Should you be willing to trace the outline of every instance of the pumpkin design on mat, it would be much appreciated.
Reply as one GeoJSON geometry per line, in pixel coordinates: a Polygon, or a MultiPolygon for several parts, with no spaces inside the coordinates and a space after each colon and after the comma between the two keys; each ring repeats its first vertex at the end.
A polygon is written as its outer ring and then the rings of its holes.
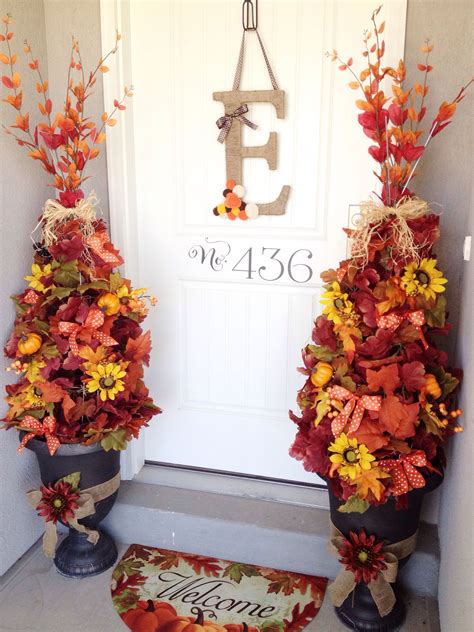
{"type": "Polygon", "coordinates": [[[150,600],[144,601],[138,601],[136,609],[130,610],[122,615],[123,622],[134,632],[155,632],[166,623],[170,621],[174,621],[177,617],[177,613],[174,607],[170,604],[158,601],[150,600]]]}
{"type": "Polygon", "coordinates": [[[176,617],[158,628],[157,632],[227,632],[226,628],[209,621],[204,621],[204,617],[203,612],[197,608],[198,614],[193,623],[193,618],[183,617],[176,617]]]}

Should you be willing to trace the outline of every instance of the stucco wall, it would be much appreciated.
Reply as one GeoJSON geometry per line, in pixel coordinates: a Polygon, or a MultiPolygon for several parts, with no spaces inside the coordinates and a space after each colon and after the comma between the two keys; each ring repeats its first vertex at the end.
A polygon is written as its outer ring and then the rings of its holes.
{"type": "MultiPolygon", "coordinates": [[[[467,632],[472,630],[474,597],[473,588],[474,573],[472,552],[473,530],[472,455],[474,451],[473,405],[474,372],[473,326],[474,260],[465,263],[462,254],[464,236],[473,234],[472,157],[472,106],[474,95],[472,90],[461,105],[451,126],[434,139],[422,162],[419,176],[414,189],[422,198],[441,205],[443,212],[441,220],[442,238],[437,250],[441,266],[446,272],[449,279],[447,294],[451,322],[455,325],[447,347],[455,364],[464,368],[465,374],[460,404],[464,411],[463,419],[464,433],[453,438],[448,451],[448,466],[444,483],[440,491],[439,529],[441,546],[441,563],[439,585],[439,598],[442,632],[467,632]]],[[[456,1],[409,0],[407,27],[406,52],[407,68],[414,69],[419,58],[419,46],[427,36],[436,45],[431,58],[434,70],[430,79],[430,103],[437,106],[442,101],[454,98],[461,84],[470,80],[472,73],[473,5],[470,0],[456,1]]]]}
{"type": "MultiPolygon", "coordinates": [[[[14,317],[14,309],[8,297],[12,294],[21,291],[24,286],[23,276],[28,273],[31,262],[31,243],[29,235],[35,224],[48,191],[45,187],[47,180],[46,175],[11,138],[0,133],[0,197],[1,203],[0,226],[1,251],[0,260],[0,332],[2,347],[5,342],[14,317]]],[[[18,437],[15,431],[1,432],[0,443],[0,575],[41,535],[41,521],[35,517],[25,498],[25,491],[39,485],[38,471],[35,456],[27,450],[20,458],[17,454],[18,437]]],[[[15,33],[15,49],[18,53],[18,70],[22,73],[25,98],[31,110],[36,110],[36,79],[28,67],[22,52],[24,39],[28,38],[34,46],[35,52],[41,59],[46,59],[46,45],[43,3],[26,0],[0,0],[0,17],[11,11],[15,22],[11,28],[15,33]]],[[[0,121],[4,124],[11,122],[15,111],[9,106],[0,102],[0,121]]],[[[0,373],[0,387],[3,393],[5,383],[12,382],[15,375],[2,370],[7,362],[3,361],[0,373]]],[[[2,398],[0,415],[4,416],[5,408],[2,398]]]]}

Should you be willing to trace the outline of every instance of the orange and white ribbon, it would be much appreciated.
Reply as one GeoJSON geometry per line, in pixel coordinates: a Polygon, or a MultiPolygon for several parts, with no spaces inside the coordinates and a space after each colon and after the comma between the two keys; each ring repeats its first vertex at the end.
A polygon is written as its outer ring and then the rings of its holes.
{"type": "Polygon", "coordinates": [[[355,432],[359,427],[363,417],[365,410],[377,411],[381,409],[382,400],[382,396],[375,396],[365,395],[360,397],[341,386],[334,386],[329,388],[327,392],[331,398],[347,402],[344,408],[333,420],[331,425],[331,429],[335,437],[340,435],[347,423],[349,423],[348,433],[355,432]]]}
{"type": "Polygon", "coordinates": [[[422,327],[426,322],[423,310],[415,310],[417,311],[408,312],[403,315],[400,315],[393,312],[382,316],[377,317],[377,327],[384,329],[388,329],[394,331],[398,328],[405,319],[409,320],[414,325],[418,332],[422,343],[425,350],[429,346],[423,334],[422,327]]]}
{"type": "Polygon", "coordinates": [[[24,430],[29,431],[22,439],[18,448],[18,453],[22,453],[26,444],[33,438],[39,436],[44,436],[51,457],[61,445],[55,434],[56,426],[56,421],[51,415],[44,418],[43,423],[30,415],[26,415],[21,421],[18,427],[19,430],[24,430]]]}
{"type": "Polygon", "coordinates": [[[423,467],[428,464],[425,453],[419,450],[406,455],[401,455],[399,459],[380,460],[378,464],[381,469],[389,473],[393,480],[392,492],[394,496],[399,496],[406,493],[412,488],[417,489],[425,486],[425,480],[416,467],[423,467]]]}
{"type": "Polygon", "coordinates": [[[29,290],[25,295],[23,299],[23,301],[31,305],[33,305],[37,303],[39,299],[39,295],[35,292],[33,290],[29,290]]]}
{"type": "Polygon", "coordinates": [[[123,260],[118,256],[104,247],[105,244],[110,243],[109,235],[104,231],[99,231],[87,238],[86,243],[94,253],[102,259],[106,263],[113,265],[119,265],[123,263],[123,260]]]}
{"type": "Polygon", "coordinates": [[[59,332],[63,335],[69,335],[69,339],[68,339],[71,351],[75,356],[79,355],[79,349],[76,338],[80,331],[87,331],[91,337],[96,338],[99,342],[105,346],[112,346],[118,344],[115,339],[100,331],[97,330],[103,326],[105,318],[104,313],[100,310],[95,308],[91,308],[83,326],[73,322],[63,321],[59,322],[59,332]]]}

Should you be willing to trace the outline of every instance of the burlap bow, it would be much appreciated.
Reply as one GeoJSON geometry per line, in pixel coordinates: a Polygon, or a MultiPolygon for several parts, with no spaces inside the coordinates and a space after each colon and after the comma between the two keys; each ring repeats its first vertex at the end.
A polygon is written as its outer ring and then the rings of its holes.
{"type": "Polygon", "coordinates": [[[356,228],[351,231],[351,254],[353,258],[352,265],[360,269],[366,266],[369,260],[369,242],[378,235],[378,231],[388,220],[392,220],[390,228],[395,246],[392,251],[392,256],[396,257],[401,260],[420,260],[420,251],[427,245],[415,243],[413,233],[407,222],[425,215],[429,210],[426,202],[417,198],[405,198],[394,206],[386,206],[370,201],[361,203],[358,217],[354,221],[356,228]]]}
{"type": "MultiPolygon", "coordinates": [[[[120,485],[120,471],[113,478],[98,485],[84,490],[79,490],[79,497],[76,502],[78,506],[74,513],[74,516],[68,519],[68,526],[82,533],[87,534],[87,540],[95,545],[99,538],[99,532],[78,523],[79,520],[95,514],[95,504],[107,498],[117,491],[120,485]]],[[[57,530],[57,525],[52,521],[46,521],[45,532],[43,538],[43,552],[48,557],[54,558],[58,539],[57,530]]],[[[27,493],[28,501],[35,510],[42,499],[42,493],[39,489],[27,493]]]]}
{"type": "Polygon", "coordinates": [[[46,416],[42,422],[27,414],[21,421],[17,429],[27,431],[27,434],[23,437],[17,450],[20,455],[23,451],[25,446],[32,438],[39,436],[45,436],[46,444],[50,454],[53,455],[61,444],[55,434],[56,426],[56,420],[51,416],[46,416]]]}
{"type": "Polygon", "coordinates": [[[344,408],[333,420],[331,425],[331,429],[335,437],[339,436],[346,425],[350,420],[348,432],[355,432],[359,427],[365,410],[379,411],[381,407],[382,401],[381,396],[375,396],[365,395],[360,397],[348,390],[340,386],[333,386],[328,389],[328,395],[332,398],[347,402],[344,408]]]}
{"type": "Polygon", "coordinates": [[[422,327],[426,322],[423,310],[415,310],[417,311],[408,312],[403,315],[400,315],[393,312],[382,316],[378,316],[376,321],[379,328],[388,329],[395,331],[405,319],[409,320],[415,327],[419,334],[422,345],[426,350],[429,346],[422,331],[422,327]]]}
{"type": "Polygon", "coordinates": [[[424,478],[415,467],[424,467],[428,465],[425,453],[421,450],[418,450],[406,455],[400,455],[399,459],[388,459],[379,461],[379,467],[383,470],[389,473],[392,479],[392,486],[391,491],[394,496],[399,496],[408,492],[412,488],[420,488],[424,487],[426,483],[424,478]]]}
{"type": "Polygon", "coordinates": [[[221,143],[224,142],[231,127],[234,119],[238,119],[242,123],[246,125],[255,130],[258,126],[249,120],[243,115],[248,112],[248,107],[245,103],[236,109],[233,113],[225,115],[219,118],[216,122],[217,127],[221,130],[217,140],[221,143]]]}
{"type": "Polygon", "coordinates": [[[61,321],[58,326],[59,332],[63,335],[69,335],[68,339],[71,351],[75,356],[79,355],[79,348],[76,340],[79,332],[86,331],[92,338],[96,338],[99,342],[105,346],[112,346],[118,344],[115,339],[98,330],[104,323],[105,317],[102,311],[95,308],[90,309],[83,326],[77,323],[65,321],[61,321]]]}
{"type": "MultiPolygon", "coordinates": [[[[390,584],[395,582],[398,570],[398,561],[408,556],[415,550],[417,533],[414,533],[411,537],[396,543],[385,546],[382,550],[385,560],[386,569],[379,571],[376,577],[367,586],[376,605],[381,617],[388,615],[396,604],[396,597],[390,584]]],[[[332,603],[336,607],[341,606],[357,585],[354,573],[345,568],[340,571],[335,580],[328,588],[332,603]]],[[[341,532],[331,523],[331,539],[328,545],[328,550],[333,554],[339,556],[345,538],[341,532]]]]}

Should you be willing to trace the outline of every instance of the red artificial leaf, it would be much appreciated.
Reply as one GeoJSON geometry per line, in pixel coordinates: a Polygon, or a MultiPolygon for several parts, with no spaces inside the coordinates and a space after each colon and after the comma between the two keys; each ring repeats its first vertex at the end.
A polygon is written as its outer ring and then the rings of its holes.
{"type": "Polygon", "coordinates": [[[54,150],[61,146],[64,142],[63,136],[60,134],[50,134],[46,132],[40,132],[44,142],[49,149],[54,150]]]}
{"type": "Polygon", "coordinates": [[[390,439],[389,437],[383,434],[383,431],[377,422],[369,419],[368,417],[364,417],[356,433],[349,433],[349,437],[356,437],[358,442],[367,446],[368,450],[372,453],[379,449],[384,447],[389,443],[390,439]]]}
{"type": "Polygon", "coordinates": [[[392,365],[384,366],[378,370],[367,370],[367,383],[371,392],[378,392],[381,388],[384,393],[388,395],[393,393],[400,385],[400,379],[398,373],[398,368],[397,364],[390,364],[392,365]]]}
{"type": "Polygon", "coordinates": [[[425,386],[425,366],[419,361],[414,361],[412,362],[403,364],[400,369],[401,377],[404,386],[407,391],[414,392],[420,391],[425,386]]]}
{"type": "Polygon", "coordinates": [[[53,382],[35,382],[34,386],[40,390],[42,394],[42,399],[47,402],[55,403],[61,401],[63,398],[64,392],[62,388],[57,384],[53,382]]]}
{"type": "Polygon", "coordinates": [[[295,605],[292,611],[292,616],[291,620],[284,619],[284,632],[298,632],[306,627],[313,619],[317,615],[318,611],[314,602],[309,602],[300,613],[300,604],[298,603],[295,605]]]}
{"type": "Polygon", "coordinates": [[[138,362],[141,361],[148,366],[149,362],[149,354],[151,350],[151,339],[150,330],[135,339],[128,339],[124,355],[127,360],[138,362]]]}
{"type": "Polygon", "coordinates": [[[12,81],[9,77],[5,76],[2,76],[2,82],[7,88],[12,89],[13,89],[14,86],[12,81]]]}
{"type": "Polygon", "coordinates": [[[419,410],[419,403],[409,404],[404,404],[394,395],[390,395],[383,400],[381,408],[379,412],[379,420],[381,428],[397,438],[402,439],[409,437],[414,436],[415,432],[415,422],[417,421],[419,410]]]}

